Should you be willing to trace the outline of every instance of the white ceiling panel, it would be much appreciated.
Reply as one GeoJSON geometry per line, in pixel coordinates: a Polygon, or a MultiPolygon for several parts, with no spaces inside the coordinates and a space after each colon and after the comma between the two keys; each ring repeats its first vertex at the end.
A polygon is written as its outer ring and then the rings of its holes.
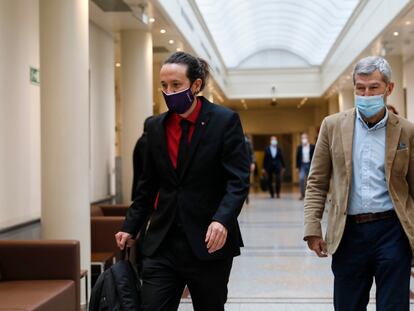
{"type": "MultiPolygon", "coordinates": [[[[224,1],[210,0],[194,0],[212,36],[227,68],[239,68],[247,60],[264,52],[274,51],[276,55],[280,55],[280,51],[294,55],[310,66],[317,66],[321,65],[336,40],[360,1],[358,0],[228,0],[224,1]]],[[[262,66],[257,67],[266,67],[269,62],[264,62],[262,66]]]]}

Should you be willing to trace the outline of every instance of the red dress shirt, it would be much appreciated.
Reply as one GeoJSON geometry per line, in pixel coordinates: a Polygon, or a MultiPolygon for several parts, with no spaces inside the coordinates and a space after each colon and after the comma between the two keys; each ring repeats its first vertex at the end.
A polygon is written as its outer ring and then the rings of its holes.
{"type": "MultiPolygon", "coordinates": [[[[176,113],[172,113],[168,118],[165,123],[165,131],[167,143],[168,152],[172,163],[174,168],[176,168],[177,164],[178,153],[179,145],[180,140],[182,131],[181,129],[180,122],[183,118],[176,113]]],[[[189,132],[188,137],[189,135],[189,144],[190,144],[192,136],[194,132],[196,122],[199,116],[202,105],[201,99],[197,99],[197,103],[195,108],[191,114],[185,119],[190,121],[189,132]]]]}

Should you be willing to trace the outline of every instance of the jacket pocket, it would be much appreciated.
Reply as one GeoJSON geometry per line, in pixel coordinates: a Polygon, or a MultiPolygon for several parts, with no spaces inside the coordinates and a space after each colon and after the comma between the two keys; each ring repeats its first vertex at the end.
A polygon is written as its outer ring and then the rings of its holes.
{"type": "Polygon", "coordinates": [[[399,175],[405,176],[407,174],[409,155],[409,150],[410,149],[406,148],[405,149],[401,149],[396,151],[396,154],[393,162],[392,169],[392,173],[399,175]]]}

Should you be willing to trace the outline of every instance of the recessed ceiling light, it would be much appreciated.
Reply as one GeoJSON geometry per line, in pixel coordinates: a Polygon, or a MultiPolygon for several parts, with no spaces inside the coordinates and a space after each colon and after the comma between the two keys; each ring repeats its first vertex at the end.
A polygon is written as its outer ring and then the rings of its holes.
{"type": "Polygon", "coordinates": [[[176,49],[177,52],[182,51],[182,49],[178,47],[176,49]]]}
{"type": "Polygon", "coordinates": [[[302,107],[308,100],[307,96],[306,98],[305,96],[297,106],[298,109],[302,107]]]}
{"type": "Polygon", "coordinates": [[[169,44],[173,44],[174,42],[175,41],[171,39],[170,41],[169,39],[169,44]]]}
{"type": "Polygon", "coordinates": [[[399,32],[396,31],[392,34],[395,36],[399,36],[399,32]]]}
{"type": "Polygon", "coordinates": [[[150,17],[149,22],[154,23],[155,22],[155,18],[151,18],[150,17]]]}
{"type": "Polygon", "coordinates": [[[161,29],[160,32],[160,33],[165,34],[166,32],[166,30],[165,29],[161,29]]]}
{"type": "Polygon", "coordinates": [[[118,62],[114,65],[119,68],[120,66],[121,68],[121,63],[118,62]]]}
{"type": "Polygon", "coordinates": [[[405,22],[405,25],[411,25],[412,23],[412,22],[408,20],[408,21],[405,22]]]}

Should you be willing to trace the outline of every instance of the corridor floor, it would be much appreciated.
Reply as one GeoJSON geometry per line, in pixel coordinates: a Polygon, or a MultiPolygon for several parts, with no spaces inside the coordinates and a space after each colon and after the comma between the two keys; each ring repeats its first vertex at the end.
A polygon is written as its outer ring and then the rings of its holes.
{"type": "MultiPolygon", "coordinates": [[[[282,193],[280,199],[272,199],[266,194],[253,195],[249,205],[245,205],[239,218],[245,246],[242,250],[242,255],[235,258],[229,284],[228,300],[225,311],[333,311],[332,301],[333,291],[333,279],[330,267],[331,258],[319,258],[308,250],[302,239],[303,229],[303,201],[298,201],[298,193],[282,193]]],[[[188,311],[193,310],[190,298],[183,298],[178,311],[188,311]]],[[[372,298],[368,310],[375,310],[375,303],[372,298]]],[[[376,296],[372,290],[371,297],[376,296]]],[[[414,310],[413,303],[410,310],[414,310]]]]}

